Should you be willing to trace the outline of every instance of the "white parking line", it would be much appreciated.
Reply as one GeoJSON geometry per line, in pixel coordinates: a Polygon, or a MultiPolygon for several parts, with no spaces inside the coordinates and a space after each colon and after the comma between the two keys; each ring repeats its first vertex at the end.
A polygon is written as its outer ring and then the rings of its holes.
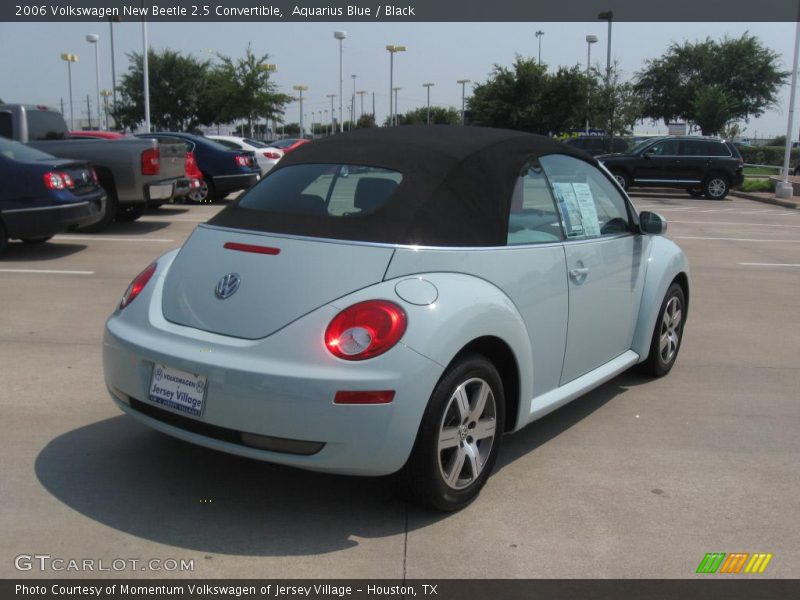
{"type": "Polygon", "coordinates": [[[207,221],[210,219],[203,219],[181,218],[159,217],[143,217],[137,220],[143,222],[187,222],[202,223],[207,221]]]}
{"type": "Polygon", "coordinates": [[[172,239],[146,237],[136,238],[112,237],[92,236],[66,235],[57,235],[52,239],[60,241],[92,241],[115,242],[154,243],[170,243],[175,241],[172,239]]]}
{"type": "Polygon", "coordinates": [[[671,239],[696,240],[732,241],[745,242],[756,242],[779,243],[800,243],[800,239],[796,240],[786,240],[764,239],[741,238],[719,237],[682,236],[676,236],[671,239]]]}
{"type": "Polygon", "coordinates": [[[747,226],[772,227],[800,228],[800,225],[782,224],[748,223],[750,222],[730,222],[708,221],[690,221],[670,220],[669,223],[686,224],[711,225],[717,226],[718,225],[747,226]]]}
{"type": "Polygon", "coordinates": [[[739,265],[746,266],[753,266],[776,267],[800,267],[800,263],[760,263],[740,262],[739,265]]]}
{"type": "Polygon", "coordinates": [[[36,269],[0,269],[0,272],[7,273],[45,274],[55,274],[78,275],[91,275],[95,274],[95,271],[58,270],[36,269]]]}

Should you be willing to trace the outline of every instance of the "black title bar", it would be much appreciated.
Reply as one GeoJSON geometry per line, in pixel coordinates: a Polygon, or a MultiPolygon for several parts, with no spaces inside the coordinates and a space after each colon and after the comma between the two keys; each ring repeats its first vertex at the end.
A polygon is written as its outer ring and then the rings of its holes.
{"type": "Polygon", "coordinates": [[[126,21],[145,18],[149,21],[188,22],[230,21],[235,22],[480,22],[588,22],[610,17],[615,21],[634,22],[783,22],[798,20],[798,3],[791,0],[667,0],[401,0],[387,2],[376,0],[293,0],[130,0],[121,2],[113,0],[15,0],[0,3],[0,21],[17,22],[93,22],[114,19],[126,21]]]}

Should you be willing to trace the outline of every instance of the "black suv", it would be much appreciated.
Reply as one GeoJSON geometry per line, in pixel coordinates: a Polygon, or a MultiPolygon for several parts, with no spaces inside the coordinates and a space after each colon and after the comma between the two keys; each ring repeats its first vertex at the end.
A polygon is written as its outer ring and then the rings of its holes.
{"type": "Polygon", "coordinates": [[[612,142],[611,136],[591,135],[584,135],[563,140],[565,144],[582,150],[593,156],[602,154],[626,152],[631,145],[630,140],[622,137],[614,137],[612,142]]]}
{"type": "Polygon", "coordinates": [[[708,198],[717,200],[725,197],[731,187],[743,183],[743,159],[733,144],[716,138],[671,136],[646,139],[633,146],[624,154],[603,155],[597,156],[625,190],[630,186],[671,187],[686,189],[690,195],[698,197],[704,195],[708,198]]]}

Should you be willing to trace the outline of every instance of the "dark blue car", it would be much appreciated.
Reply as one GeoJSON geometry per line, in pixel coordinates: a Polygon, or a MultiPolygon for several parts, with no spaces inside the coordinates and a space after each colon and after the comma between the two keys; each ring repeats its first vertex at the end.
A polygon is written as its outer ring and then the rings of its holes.
{"type": "Polygon", "coordinates": [[[202,185],[188,194],[187,199],[196,202],[212,202],[234,192],[247,189],[256,183],[260,178],[260,170],[253,152],[232,150],[212,140],[197,135],[175,132],[155,132],[157,133],[138,134],[137,137],[171,141],[179,140],[187,143],[187,151],[193,152],[197,164],[203,175],[204,180],[202,185]]]}
{"type": "Polygon", "coordinates": [[[70,229],[95,223],[101,219],[105,209],[106,193],[98,183],[95,172],[87,162],[61,159],[0,136],[0,232],[0,254],[6,247],[9,239],[19,239],[29,243],[45,242],[55,234],[70,229]]]}

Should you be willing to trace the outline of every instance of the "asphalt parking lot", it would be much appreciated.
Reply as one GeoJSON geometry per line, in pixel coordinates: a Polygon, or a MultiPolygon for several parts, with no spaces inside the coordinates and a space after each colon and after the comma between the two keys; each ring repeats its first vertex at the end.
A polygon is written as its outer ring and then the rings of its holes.
{"type": "Polygon", "coordinates": [[[219,210],[219,206],[170,206],[98,235],[64,234],[37,248],[14,242],[0,261],[0,435],[3,451],[0,490],[0,577],[144,577],[595,578],[691,578],[706,552],[767,552],[775,555],[762,577],[796,577],[800,556],[800,376],[800,211],[739,199],[715,202],[676,195],[633,197],[637,208],[658,211],[670,221],[668,234],[689,254],[693,284],[686,335],[676,367],[668,377],[653,381],[628,372],[505,440],[494,476],[477,501],[458,514],[440,515],[409,507],[395,498],[385,481],[323,475],[276,467],[202,449],[160,435],[123,416],[107,397],[100,361],[103,323],[132,278],[158,255],[181,244],[195,226],[219,210]],[[194,572],[141,571],[95,572],[17,571],[14,558],[21,554],[45,554],[66,559],[194,559],[194,572]]]}

